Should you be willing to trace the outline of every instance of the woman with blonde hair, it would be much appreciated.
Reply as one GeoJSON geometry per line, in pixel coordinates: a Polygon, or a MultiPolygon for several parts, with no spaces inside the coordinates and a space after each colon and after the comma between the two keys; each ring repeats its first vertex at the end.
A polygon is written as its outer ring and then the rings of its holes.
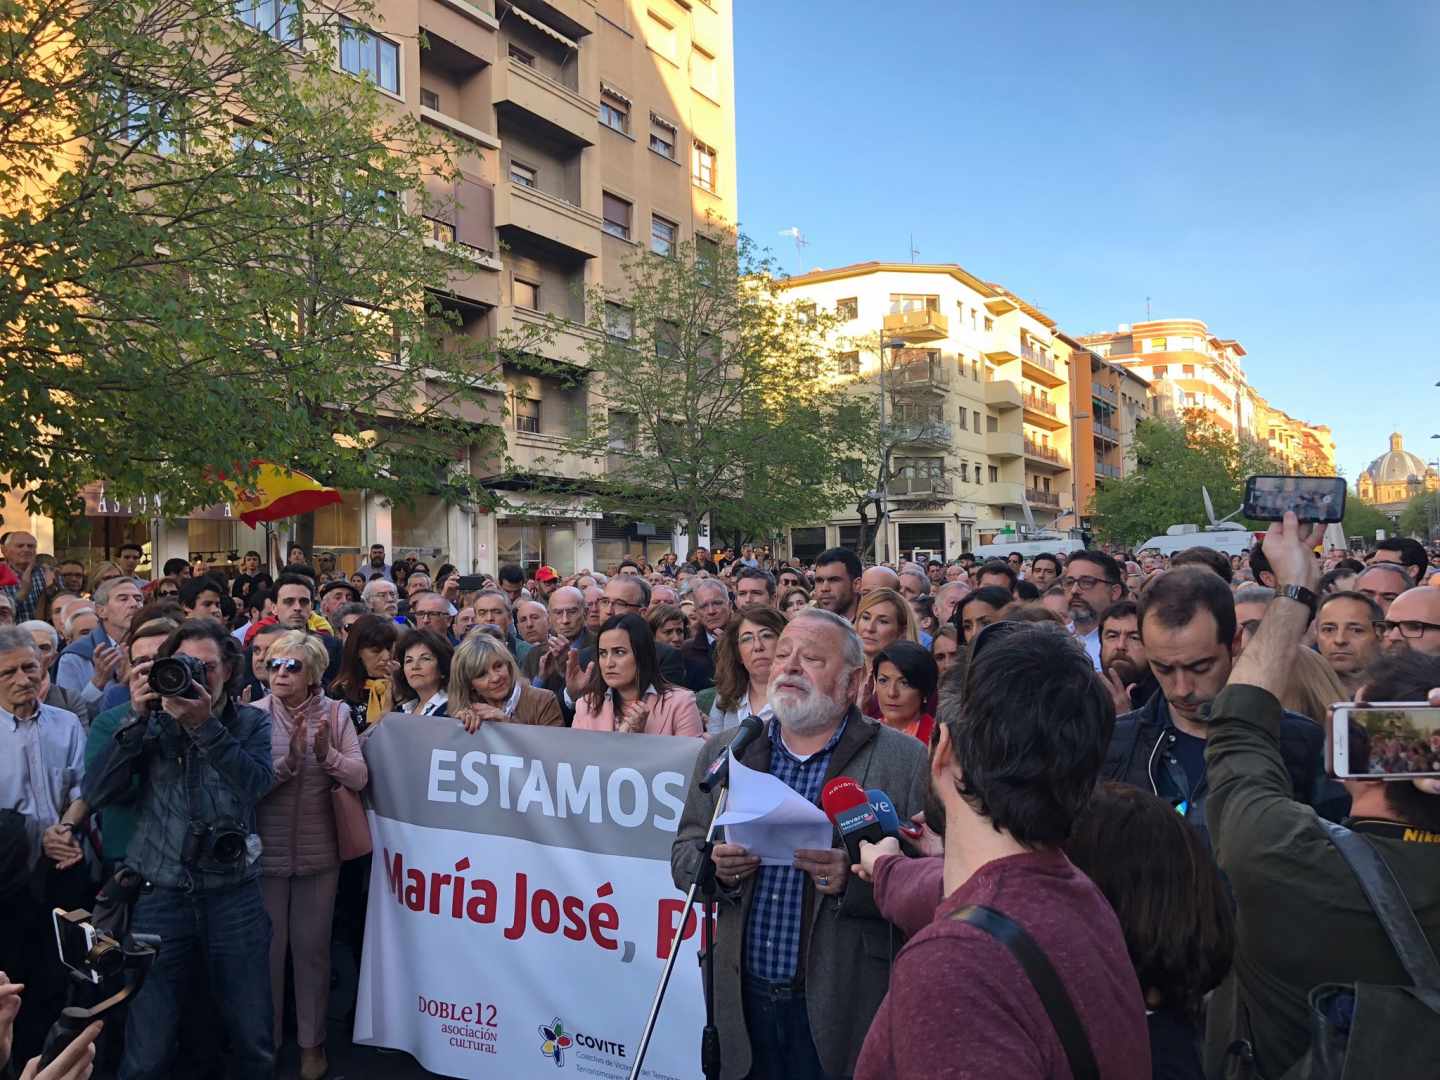
{"type": "Polygon", "coordinates": [[[276,1046],[281,1045],[287,947],[292,959],[302,1080],[315,1080],[328,1070],[324,1048],[329,990],[332,918],[341,864],[331,791],[336,785],[358,792],[368,783],[368,772],[346,703],[326,697],[320,686],[329,658],[319,637],[299,630],[287,632],[268,646],[265,660],[271,693],[256,704],[270,715],[274,777],[273,787],[257,807],[257,827],[261,840],[261,889],[271,924],[270,965],[276,1046]]]}
{"type": "Polygon", "coordinates": [[[856,610],[855,627],[860,638],[867,665],[892,642],[903,639],[918,643],[918,621],[909,603],[898,591],[888,588],[879,588],[871,591],[861,598],[856,610]]]}
{"type": "Polygon", "coordinates": [[[1330,704],[1349,700],[1350,696],[1329,664],[1319,653],[1307,648],[1296,650],[1295,662],[1291,668],[1287,687],[1281,702],[1283,708],[1306,717],[1323,727],[1328,723],[1330,704]]]}
{"type": "Polygon", "coordinates": [[[801,586],[793,586],[784,590],[779,599],[778,609],[789,618],[794,616],[798,611],[810,605],[811,599],[810,593],[801,586]]]}
{"type": "Polygon", "coordinates": [[[92,595],[104,581],[126,576],[124,570],[116,563],[112,561],[102,561],[96,566],[91,579],[90,591],[92,595]]]}
{"type": "Polygon", "coordinates": [[[478,630],[468,635],[451,658],[447,710],[472,734],[485,722],[507,722],[545,726],[562,726],[563,719],[558,700],[553,692],[531,686],[521,673],[515,658],[501,641],[488,631],[478,630]]]}
{"type": "Polygon", "coordinates": [[[668,604],[660,604],[652,609],[645,618],[656,641],[678,649],[683,645],[686,635],[686,617],[679,607],[668,604]]]}

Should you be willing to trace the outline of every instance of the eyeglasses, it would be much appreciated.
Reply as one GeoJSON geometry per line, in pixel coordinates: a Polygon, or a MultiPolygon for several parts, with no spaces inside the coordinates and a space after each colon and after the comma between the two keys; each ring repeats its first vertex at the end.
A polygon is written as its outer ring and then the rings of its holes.
{"type": "Polygon", "coordinates": [[[728,601],[718,600],[719,599],[695,605],[698,611],[707,612],[723,611],[729,607],[728,601]]]}
{"type": "Polygon", "coordinates": [[[1112,585],[1116,583],[1106,579],[1087,576],[1078,577],[1067,576],[1061,579],[1059,583],[1064,589],[1069,590],[1078,586],[1082,591],[1088,591],[1100,584],[1112,585]]]}
{"type": "Polygon", "coordinates": [[[1393,630],[1398,630],[1403,638],[1410,639],[1418,639],[1423,637],[1427,630],[1440,630],[1440,624],[1433,623],[1421,620],[1402,620],[1396,621],[1386,620],[1381,623],[1383,632],[1387,634],[1393,630]]]}
{"type": "Polygon", "coordinates": [[[428,611],[418,612],[413,612],[414,617],[417,621],[435,619],[444,619],[450,617],[446,611],[428,611]]]}
{"type": "Polygon", "coordinates": [[[297,658],[276,658],[266,661],[266,668],[272,673],[282,671],[293,673],[301,672],[304,662],[297,658]]]}
{"type": "Polygon", "coordinates": [[[614,610],[622,612],[629,611],[636,611],[640,610],[642,605],[621,600],[602,597],[599,601],[599,607],[601,611],[614,610]]]}
{"type": "Polygon", "coordinates": [[[156,594],[157,598],[173,598],[178,596],[178,589],[172,589],[170,590],[157,590],[156,594]]]}

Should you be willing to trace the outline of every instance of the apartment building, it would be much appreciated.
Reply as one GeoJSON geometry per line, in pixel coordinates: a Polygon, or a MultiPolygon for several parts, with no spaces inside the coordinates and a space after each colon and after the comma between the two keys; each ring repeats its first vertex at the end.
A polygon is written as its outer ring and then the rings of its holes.
{"type": "MultiPolygon", "coordinates": [[[[681,542],[668,523],[619,523],[586,511],[582,502],[535,493],[534,474],[547,467],[581,483],[598,468],[592,462],[559,458],[559,447],[598,399],[586,376],[585,288],[620,284],[622,261],[639,249],[664,253],[697,236],[722,241],[737,217],[731,0],[377,0],[374,25],[351,25],[338,54],[340,68],[372,80],[376,92],[452,137],[459,150],[457,179],[428,183],[438,204],[428,225],[432,242],[468,255],[468,271],[454,276],[444,302],[458,316],[461,334],[478,338],[542,324],[548,315],[568,320],[568,327],[540,350],[565,373],[517,362],[498,379],[487,418],[505,426],[508,459],[461,453],[456,465],[491,483],[504,500],[498,512],[481,515],[422,496],[413,507],[393,506],[363,491],[346,491],[340,504],[317,512],[303,534],[309,545],[350,569],[373,542],[432,561],[491,572],[500,562],[548,563],[562,572],[617,563],[625,553],[655,557],[681,542]]],[[[220,563],[264,541],[221,506],[197,510],[186,520],[166,523],[146,501],[119,506],[94,484],[84,495],[93,535],[147,544],[152,562],[199,552],[220,563]]],[[[6,503],[6,527],[30,527],[48,548],[54,528],[6,503]]],[[[91,557],[113,555],[109,538],[91,557]]]]}
{"type": "Polygon", "coordinates": [[[1135,472],[1134,437],[1136,425],[1151,414],[1149,383],[1135,372],[1104,360],[1101,356],[1067,335],[1059,334],[1062,344],[1070,349],[1071,395],[1077,404],[1072,416],[1072,470],[1075,488],[1075,507],[1083,525],[1098,486],[1108,480],[1120,479],[1135,472]],[[1088,409],[1082,405],[1088,400],[1088,409]]]}
{"type": "MultiPolygon", "coordinates": [[[[949,558],[1003,534],[1024,531],[1027,508],[1036,526],[1052,525],[1073,509],[1070,460],[1071,396],[1069,350],[1058,340],[1054,320],[1013,294],[953,264],[924,265],[869,262],[792,277],[786,285],[786,298],[839,314],[836,344],[852,393],[870,396],[882,406],[893,451],[892,476],[884,492],[888,514],[875,550],[882,559],[926,551],[949,558]]],[[[791,530],[791,550],[799,558],[810,558],[828,546],[858,546],[860,527],[858,513],[850,509],[809,527],[791,530]]]]}
{"type": "Polygon", "coordinates": [[[1312,475],[1334,475],[1336,470],[1335,445],[1331,429],[1325,425],[1312,425],[1297,419],[1274,407],[1260,395],[1252,391],[1255,422],[1254,435],[1287,470],[1312,475]]]}

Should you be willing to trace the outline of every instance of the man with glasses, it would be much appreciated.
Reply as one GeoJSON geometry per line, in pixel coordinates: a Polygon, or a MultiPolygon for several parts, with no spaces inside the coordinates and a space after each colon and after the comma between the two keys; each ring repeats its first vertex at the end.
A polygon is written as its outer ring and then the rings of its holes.
{"type": "Polygon", "coordinates": [[[1371,598],[1387,614],[1391,606],[1400,595],[1412,587],[1412,582],[1404,567],[1400,563],[1382,561],[1371,564],[1356,577],[1354,589],[1371,598]]]}
{"type": "Polygon", "coordinates": [[[454,606],[441,595],[433,591],[425,590],[414,594],[411,598],[410,618],[416,629],[429,631],[449,642],[454,613],[454,606]]]}
{"type": "Polygon", "coordinates": [[[59,586],[63,590],[77,594],[84,592],[87,576],[84,564],[77,560],[68,559],[60,562],[56,568],[56,574],[59,586]]]}
{"type": "MultiPolygon", "coordinates": [[[[633,575],[619,575],[607,581],[599,601],[602,624],[612,618],[632,614],[643,617],[651,599],[651,586],[641,577],[633,575]]],[[[564,673],[564,685],[559,695],[567,727],[573,719],[574,703],[583,693],[596,658],[596,646],[592,643],[570,652],[564,673]]],[[[685,677],[685,666],[680,651],[662,642],[656,641],[655,646],[658,670],[667,680],[676,685],[682,684],[685,677]]]]}
{"type": "Polygon", "coordinates": [[[1380,650],[1384,614],[1371,598],[1359,592],[1343,591],[1324,595],[1320,600],[1315,621],[1316,643],[1319,651],[1351,696],[1364,684],[1364,673],[1380,650]]]}
{"type": "Polygon", "coordinates": [[[1384,648],[1387,652],[1404,650],[1431,655],[1440,655],[1440,588],[1425,586],[1411,589],[1403,593],[1391,604],[1384,621],[1384,648]]]}
{"type": "Polygon", "coordinates": [[[525,659],[522,670],[537,688],[550,689],[559,696],[563,695],[567,660],[566,653],[595,643],[594,637],[586,629],[586,607],[583,591],[573,586],[561,586],[548,595],[549,633],[541,647],[534,648],[525,659]]]}
{"type": "Polygon", "coordinates": [[[685,670],[684,686],[698,692],[714,685],[714,652],[720,636],[724,633],[733,613],[729,591],[723,583],[715,579],[700,579],[691,591],[700,625],[692,638],[686,640],[681,649],[685,670]]]}
{"type": "Polygon", "coordinates": [[[398,614],[399,597],[397,588],[393,582],[383,577],[372,577],[363,588],[362,599],[368,605],[371,612],[386,618],[394,619],[398,614]]]}
{"type": "MultiPolygon", "coordinates": [[[[483,589],[475,595],[471,610],[475,616],[472,625],[491,626],[497,628],[517,661],[523,664],[532,647],[530,643],[517,637],[514,625],[513,609],[505,592],[497,588],[483,589]]],[[[454,638],[459,641],[464,636],[453,622],[454,638]]]]}
{"type": "Polygon", "coordinates": [[[1081,641],[1097,672],[1102,670],[1099,616],[1125,594],[1119,565],[1113,557],[1102,551],[1085,549],[1072,554],[1066,564],[1064,577],[1059,582],[1065,591],[1071,621],[1071,632],[1081,641]]]}

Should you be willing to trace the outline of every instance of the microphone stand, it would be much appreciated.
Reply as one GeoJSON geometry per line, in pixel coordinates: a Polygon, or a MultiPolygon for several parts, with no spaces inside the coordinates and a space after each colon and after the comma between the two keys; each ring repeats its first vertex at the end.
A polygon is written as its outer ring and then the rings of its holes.
{"type": "Polygon", "coordinates": [[[715,1017],[714,922],[718,897],[718,885],[712,854],[717,820],[725,806],[729,786],[722,786],[703,843],[699,849],[700,863],[687,895],[684,910],[654,997],[628,1080],[639,1080],[644,1061],[658,1018],[666,990],[684,938],[684,929],[698,896],[703,899],[702,916],[702,950],[699,956],[705,1002],[706,1021],[702,1034],[701,1061],[704,1080],[719,1080],[721,1073],[721,1046],[715,1017]]]}

